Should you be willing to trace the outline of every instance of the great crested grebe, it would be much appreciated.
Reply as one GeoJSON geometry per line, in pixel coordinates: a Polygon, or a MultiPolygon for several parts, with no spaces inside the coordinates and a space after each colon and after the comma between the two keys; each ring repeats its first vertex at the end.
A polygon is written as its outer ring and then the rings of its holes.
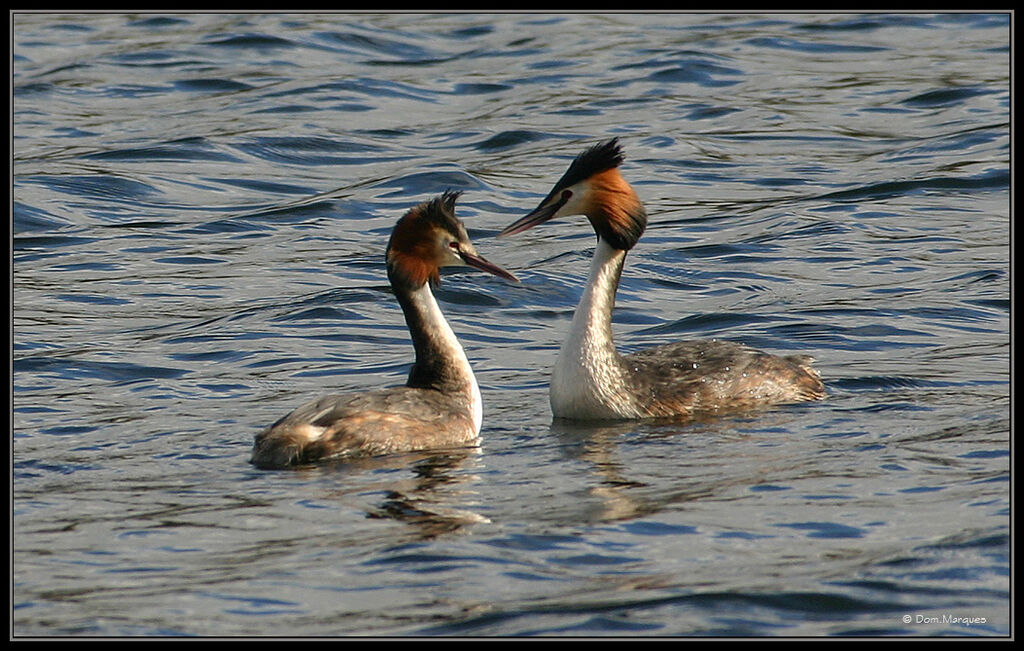
{"type": "Polygon", "coordinates": [[[442,313],[430,288],[440,282],[439,267],[467,265],[515,282],[517,277],[478,255],[453,207],[461,192],[448,192],[412,209],[399,220],[392,233],[386,251],[387,274],[410,331],[416,355],[405,386],[387,388],[361,394],[330,395],[308,403],[290,413],[256,436],[250,463],[262,468],[282,468],[326,459],[362,455],[375,455],[438,448],[470,446],[477,442],[482,423],[482,403],[479,387],[464,351],[442,313]]]}
{"type": "Polygon", "coordinates": [[[737,343],[717,340],[688,341],[659,346],[622,356],[615,349],[611,326],[612,310],[626,254],[635,245],[646,228],[647,216],[642,202],[617,169],[624,159],[617,137],[594,145],[576,157],[560,180],[535,209],[503,230],[498,236],[517,234],[559,216],[586,215],[598,237],[586,286],[553,369],[549,393],[554,417],[581,420],[628,419],[691,416],[738,411],[767,405],[822,399],[826,393],[818,373],[810,365],[813,359],[806,356],[777,357],[737,343]]]}

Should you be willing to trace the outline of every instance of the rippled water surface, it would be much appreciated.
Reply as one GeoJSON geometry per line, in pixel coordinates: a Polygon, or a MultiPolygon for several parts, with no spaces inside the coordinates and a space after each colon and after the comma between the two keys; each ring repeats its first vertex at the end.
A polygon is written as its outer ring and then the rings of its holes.
{"type": "Polygon", "coordinates": [[[1009,89],[1010,18],[1006,15],[675,14],[89,15],[19,13],[13,16],[13,396],[13,623],[15,635],[149,635],[1004,636],[1010,632],[1009,89]],[[813,354],[831,392],[827,401],[707,422],[570,425],[551,421],[547,376],[581,290],[594,240],[584,219],[564,220],[500,241],[495,233],[536,204],[580,149],[615,134],[628,154],[623,169],[647,205],[652,224],[627,261],[613,324],[623,350],[700,336],[736,339],[773,352],[813,354]],[[474,272],[446,273],[437,297],[476,369],[486,404],[479,450],[389,457],[299,471],[260,472],[247,463],[254,434],[314,394],[402,383],[413,352],[381,258],[392,226],[407,208],[448,188],[465,191],[459,209],[481,254],[519,274],[521,285],[474,272]]]}

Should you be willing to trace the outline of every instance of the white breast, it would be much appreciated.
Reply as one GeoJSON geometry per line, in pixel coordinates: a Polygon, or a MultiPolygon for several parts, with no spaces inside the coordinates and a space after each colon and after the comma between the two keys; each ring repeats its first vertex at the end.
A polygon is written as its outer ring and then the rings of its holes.
{"type": "Polygon", "coordinates": [[[553,416],[576,419],[610,419],[639,417],[635,399],[629,388],[620,365],[611,332],[611,318],[619,276],[626,253],[599,240],[594,253],[586,288],[577,307],[568,335],[560,349],[558,359],[553,369],[549,394],[553,416]]]}

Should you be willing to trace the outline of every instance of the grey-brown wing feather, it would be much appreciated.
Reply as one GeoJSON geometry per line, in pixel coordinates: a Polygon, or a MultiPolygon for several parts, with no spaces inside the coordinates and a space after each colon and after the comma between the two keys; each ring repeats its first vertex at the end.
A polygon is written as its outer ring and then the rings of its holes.
{"type": "Polygon", "coordinates": [[[761,352],[739,343],[716,340],[699,340],[670,344],[642,350],[622,358],[638,394],[646,396],[653,415],[669,415],[707,411],[738,410],[756,406],[821,399],[826,394],[819,375],[810,365],[812,358],[805,356],[780,357],[761,352]]]}
{"type": "Polygon", "coordinates": [[[367,393],[329,395],[299,407],[257,435],[252,458],[254,464],[261,467],[283,467],[327,458],[353,455],[381,454],[470,444],[476,437],[475,427],[463,404],[451,396],[434,390],[402,386],[367,393]]]}

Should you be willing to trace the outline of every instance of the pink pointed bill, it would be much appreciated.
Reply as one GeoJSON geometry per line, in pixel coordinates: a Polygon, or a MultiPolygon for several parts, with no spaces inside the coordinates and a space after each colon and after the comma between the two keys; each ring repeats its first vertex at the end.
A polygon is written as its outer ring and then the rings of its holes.
{"type": "Polygon", "coordinates": [[[519,279],[511,273],[497,265],[488,261],[480,256],[471,254],[461,250],[457,253],[467,265],[492,274],[510,281],[519,282],[519,279]]]}
{"type": "Polygon", "coordinates": [[[564,194],[560,199],[546,205],[544,203],[500,232],[497,237],[512,235],[526,231],[553,218],[559,209],[567,202],[569,197],[564,194]]]}

